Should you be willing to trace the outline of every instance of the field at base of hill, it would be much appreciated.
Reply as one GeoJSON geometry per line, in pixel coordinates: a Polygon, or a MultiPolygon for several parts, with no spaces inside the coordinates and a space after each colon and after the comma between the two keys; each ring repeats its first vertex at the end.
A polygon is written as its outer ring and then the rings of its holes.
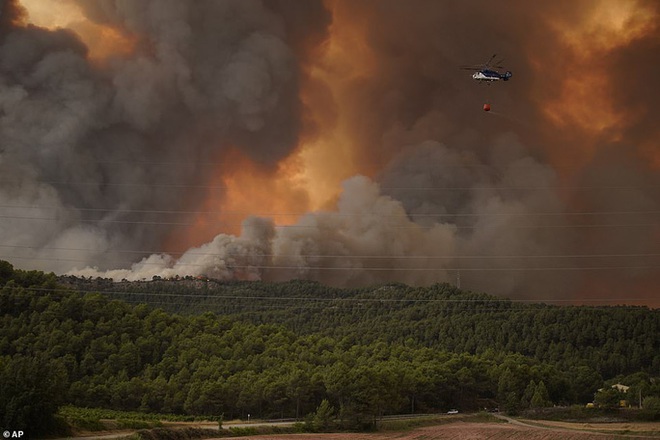
{"type": "Polygon", "coordinates": [[[234,427],[226,426],[222,433],[217,431],[217,425],[213,426],[210,422],[165,422],[163,428],[134,431],[119,430],[93,434],[78,434],[77,439],[98,440],[115,434],[130,439],[153,440],[233,439],[272,440],[413,440],[422,440],[447,439],[451,440],[476,439],[502,440],[506,439],[553,440],[581,440],[660,439],[660,422],[567,422],[521,419],[512,419],[505,416],[497,418],[480,414],[457,416],[434,416],[405,420],[395,420],[383,421],[380,425],[380,432],[366,433],[301,433],[294,427],[279,427],[258,423],[251,427],[241,424],[234,427]]]}
{"type": "Polygon", "coordinates": [[[660,439],[660,423],[626,423],[622,424],[596,423],[583,424],[579,423],[548,422],[529,424],[463,422],[422,427],[403,432],[367,433],[290,434],[266,436],[257,436],[239,437],[244,440],[312,440],[437,440],[475,440],[479,439],[498,440],[587,440],[660,439]]]}

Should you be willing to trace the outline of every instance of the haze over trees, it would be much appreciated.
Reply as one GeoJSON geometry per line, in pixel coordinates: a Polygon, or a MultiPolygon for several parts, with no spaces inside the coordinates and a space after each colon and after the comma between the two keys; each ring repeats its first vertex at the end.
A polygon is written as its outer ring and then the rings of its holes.
{"type": "Polygon", "coordinates": [[[660,399],[660,381],[653,377],[660,368],[660,312],[642,307],[564,307],[518,303],[481,294],[462,292],[449,285],[435,285],[424,289],[391,284],[370,289],[332,289],[316,283],[294,281],[286,283],[221,283],[193,280],[114,284],[104,280],[59,279],[76,289],[64,288],[54,275],[16,270],[8,263],[0,261],[0,379],[17,378],[12,387],[1,387],[0,421],[5,426],[30,422],[34,429],[48,430],[57,407],[62,404],[151,412],[233,417],[310,417],[319,430],[328,429],[335,415],[343,427],[365,427],[384,414],[443,411],[452,408],[474,410],[499,406],[511,410],[590,402],[596,390],[614,382],[627,382],[632,392],[660,399]],[[80,294],[84,287],[100,291],[80,294]]]}

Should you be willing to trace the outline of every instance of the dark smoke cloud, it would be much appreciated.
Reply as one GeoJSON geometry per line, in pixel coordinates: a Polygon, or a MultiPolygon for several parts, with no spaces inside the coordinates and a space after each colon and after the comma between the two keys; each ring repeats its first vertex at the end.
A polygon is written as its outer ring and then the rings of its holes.
{"type": "MultiPolygon", "coordinates": [[[[652,19],[643,32],[620,44],[603,49],[596,37],[588,33],[581,46],[571,47],[558,22],[575,31],[608,4],[603,1],[534,3],[512,1],[504,5],[491,2],[450,3],[419,0],[413,4],[386,1],[336,2],[335,7],[344,17],[358,17],[376,61],[372,76],[355,81],[351,88],[348,120],[353,121],[358,160],[367,168],[377,158],[394,158],[394,162],[378,176],[384,194],[401,201],[412,221],[428,223],[427,213],[457,213],[444,219],[459,226],[471,218],[470,228],[458,229],[456,255],[528,255],[537,259],[465,260],[449,261],[444,267],[464,266],[463,284],[469,287],[514,295],[569,298],[583,296],[610,298],[654,297],[653,290],[633,287],[660,284],[660,278],[647,271],[622,267],[657,267],[659,250],[657,216],[660,200],[658,185],[659,132],[653,118],[658,89],[650,78],[660,65],[652,53],[657,51],[659,29],[652,19]],[[606,78],[613,91],[601,90],[617,115],[624,115],[618,127],[626,141],[611,145],[612,132],[593,135],[580,127],[557,131],[548,123],[545,105],[560,96],[567,80],[593,77],[606,78]],[[456,65],[488,59],[492,52],[501,53],[515,77],[508,83],[479,88],[457,71],[456,65]],[[559,152],[567,158],[593,156],[571,173],[551,165],[559,152]],[[596,254],[648,254],[652,257],[566,258],[596,254]],[[492,101],[496,115],[493,119],[478,113],[482,103],[492,101]],[[448,151],[423,147],[426,139],[442,140],[448,151]],[[623,212],[617,215],[577,216],[573,212],[623,212]],[[397,188],[454,188],[439,191],[409,190],[397,188]],[[593,51],[585,63],[582,51],[593,51]],[[493,270],[469,272],[469,267],[493,270]],[[516,132],[518,140],[506,133],[516,132]],[[551,271],[552,267],[572,269],[551,271]],[[648,158],[656,158],[654,168],[648,158]]],[[[645,18],[659,15],[656,2],[637,2],[645,18]]],[[[622,33],[634,27],[636,18],[623,24],[622,33]]]]}
{"type": "MultiPolygon", "coordinates": [[[[73,32],[16,25],[17,3],[2,2],[2,38],[0,46],[1,176],[0,200],[10,218],[4,220],[0,240],[15,258],[27,259],[26,265],[65,271],[79,260],[102,267],[112,267],[127,257],[110,249],[157,249],[174,226],[159,224],[158,211],[191,210],[207,195],[201,191],[214,169],[204,163],[222,160],[222,152],[230,145],[267,167],[273,167],[297,145],[301,107],[298,96],[299,67],[296,51],[286,39],[303,37],[307,29],[315,36],[323,26],[322,8],[305,7],[318,20],[304,24],[294,15],[291,36],[286,19],[293,13],[290,2],[280,1],[268,6],[259,1],[205,1],[187,2],[157,1],[138,2],[89,1],[79,2],[89,18],[135,36],[138,41],[131,57],[115,58],[102,67],[90,63],[85,46],[73,32]],[[66,249],[90,249],[72,252],[66,249]]],[[[171,223],[184,223],[189,220],[180,216],[171,223]]]]}
{"type": "MultiPolygon", "coordinates": [[[[10,253],[58,271],[90,265],[74,273],[134,279],[191,274],[278,280],[302,276],[341,286],[396,281],[418,284],[455,280],[460,271],[462,287],[526,298],[641,298],[651,303],[660,282],[656,258],[620,256],[660,254],[657,214],[660,210],[658,132],[653,110],[658,99],[658,28],[652,28],[624,43],[599,52],[585,41],[584,48],[596,54],[586,58],[567,42],[558,23],[577,30],[604,0],[534,2],[520,0],[455,2],[382,0],[296,1],[97,1],[79,2],[90,19],[132,35],[136,40],[135,54],[100,67],[90,64],[84,46],[73,33],[9,25],[5,14],[0,52],[0,166],[3,178],[0,201],[5,206],[35,206],[28,210],[12,210],[14,217],[50,217],[56,221],[4,219],[0,242],[17,246],[10,253]],[[219,158],[229,145],[271,169],[294,150],[301,136],[320,133],[324,126],[307,124],[299,86],[333,32],[352,26],[359,29],[373,56],[370,76],[343,80],[346,102],[338,105],[324,83],[311,84],[309,102],[325,106],[320,114],[347,121],[356,167],[368,175],[347,179],[335,211],[308,213],[291,227],[277,227],[269,219],[248,218],[239,237],[223,234],[177,258],[160,253],[149,256],[127,269],[127,256],[111,249],[159,249],[175,225],[156,225],[161,210],[195,210],[206,196],[198,189],[210,181],[212,169],[198,164],[219,158]],[[608,133],[589,133],[575,125],[560,131],[549,122],[546,104],[560,96],[566,80],[590,76],[596,68],[615,87],[605,92],[618,114],[625,114],[617,140],[608,133]],[[511,82],[489,86],[476,85],[457,65],[484,62],[496,51],[515,74],[511,82]],[[568,162],[574,151],[584,159],[569,172],[557,165],[558,156],[568,162]],[[483,102],[493,102],[493,115],[480,111],[483,102]]],[[[651,0],[634,5],[657,17],[659,7],[651,0]]]]}

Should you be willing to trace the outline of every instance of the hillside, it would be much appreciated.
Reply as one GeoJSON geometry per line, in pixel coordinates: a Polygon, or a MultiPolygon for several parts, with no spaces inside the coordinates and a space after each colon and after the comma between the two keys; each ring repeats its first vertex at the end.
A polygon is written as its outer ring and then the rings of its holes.
{"type": "MultiPolygon", "coordinates": [[[[615,381],[625,381],[634,395],[660,396],[660,383],[651,371],[658,362],[658,312],[641,308],[617,307],[611,308],[557,307],[512,303],[484,295],[460,292],[444,284],[421,290],[397,285],[374,289],[340,290],[303,282],[276,284],[250,283],[219,283],[215,295],[210,295],[214,283],[191,281],[181,284],[160,282],[113,285],[103,293],[84,293],[59,284],[54,275],[16,270],[6,262],[0,262],[0,381],[5,384],[0,391],[0,415],[4,422],[45,431],[53,430],[55,410],[63,404],[146,412],[231,417],[313,417],[336,415],[341,428],[363,430],[384,414],[446,411],[450,408],[469,410],[499,406],[511,413],[525,408],[591,402],[596,390],[615,381]],[[162,298],[186,298],[170,305],[188,313],[172,313],[156,307],[162,298]],[[557,350],[551,357],[532,347],[543,342],[557,350]],[[598,334],[587,339],[588,328],[598,329],[598,334]],[[639,353],[639,359],[627,359],[630,352],[639,353]],[[605,341],[606,348],[597,346],[597,337],[605,341]],[[602,362],[590,364],[589,355],[602,362]],[[148,299],[151,304],[131,304],[148,299]],[[191,313],[201,306],[204,313],[191,313]]],[[[86,281],[98,291],[100,280],[86,281]]]]}
{"type": "Polygon", "coordinates": [[[642,371],[652,372],[660,369],[660,310],[634,306],[560,306],[508,300],[489,295],[462,291],[451,285],[444,284],[415,288],[400,284],[390,284],[371,288],[349,289],[334,288],[310,281],[294,281],[279,283],[185,279],[117,283],[103,279],[89,280],[68,277],[59,279],[76,290],[103,292],[110,297],[134,303],[145,303],[177,313],[196,314],[208,311],[257,324],[280,324],[299,335],[320,334],[355,344],[382,341],[389,343],[408,344],[459,353],[481,354],[489,351],[521,354],[566,369],[587,366],[605,378],[642,371]]]}

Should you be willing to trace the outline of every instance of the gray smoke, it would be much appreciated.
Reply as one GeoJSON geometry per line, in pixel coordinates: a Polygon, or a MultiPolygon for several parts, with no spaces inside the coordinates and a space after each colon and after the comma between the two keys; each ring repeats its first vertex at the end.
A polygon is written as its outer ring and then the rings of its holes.
{"type": "MultiPolygon", "coordinates": [[[[564,207],[552,188],[558,183],[554,170],[525,156],[515,139],[504,137],[495,145],[492,161],[497,165],[485,167],[471,155],[464,156],[435,141],[428,141],[414,147],[392,163],[377,183],[363,176],[357,176],[346,181],[335,211],[310,213],[291,226],[276,227],[265,219],[251,218],[244,223],[242,236],[218,235],[212,242],[188,252],[178,259],[163,255],[154,255],[136,264],[129,270],[112,271],[102,274],[117,279],[149,279],[154,276],[201,275],[224,279],[236,277],[251,279],[284,280],[294,278],[313,279],[335,285],[366,285],[390,281],[418,284],[428,284],[442,280],[455,280],[458,273],[473,286],[489,291],[515,293],[519,287],[543,278],[524,271],[511,271],[512,258],[500,258],[510,254],[518,267],[527,266],[524,256],[556,254],[567,245],[554,234],[540,234],[534,212],[560,213],[564,207]],[[407,181],[408,188],[388,185],[407,181]],[[432,194],[419,194],[419,188],[427,188],[432,194]]],[[[77,273],[87,276],[99,276],[97,271],[88,269],[77,273]]],[[[536,289],[535,295],[549,294],[546,289],[536,289]]]]}
{"type": "MultiPolygon", "coordinates": [[[[328,2],[280,0],[149,0],[139,1],[79,1],[89,19],[117,28],[136,37],[135,54],[97,66],[89,62],[85,45],[73,33],[18,26],[0,16],[0,202],[3,212],[0,245],[14,265],[82,275],[132,279],[184,275],[273,280],[308,278],[336,285],[364,285],[395,280],[416,285],[461,279],[462,287],[518,297],[657,301],[658,272],[660,191],[658,144],[659,134],[653,111],[659,94],[653,78],[658,75],[658,26],[605,53],[594,67],[619,87],[609,94],[613,107],[627,115],[619,127],[624,141],[613,143],[605,132],[596,141],[576,132],[555,130],[549,125],[543,104],[561,93],[567,77],[584,78],[555,25],[558,20],[578,26],[599,1],[534,3],[516,0],[507,3],[374,0],[328,2]],[[300,137],[319,130],[305,120],[306,110],[300,100],[300,82],[329,33],[331,13],[357,22],[373,55],[372,75],[343,83],[350,104],[342,106],[356,166],[371,177],[353,176],[344,185],[335,210],[307,213],[292,226],[276,226],[271,219],[252,217],[245,221],[240,236],[224,234],[179,256],[160,252],[168,235],[192,221],[191,215],[208,196],[208,183],[217,169],[231,169],[232,163],[205,167],[232,146],[262,166],[273,169],[294,150],[300,137]],[[509,83],[480,87],[456,66],[484,61],[497,50],[515,75],[509,83]],[[594,152],[575,169],[555,169],[550,158],[584,157],[585,152],[594,152]],[[485,115],[479,107],[492,100],[494,112],[485,115]]],[[[331,114],[336,108],[323,84],[314,84],[331,114]]],[[[659,15],[656,2],[637,2],[648,14],[659,15]]]]}
{"type": "MultiPolygon", "coordinates": [[[[113,249],[155,250],[176,225],[191,220],[184,215],[164,221],[157,211],[190,211],[207,195],[202,191],[215,167],[206,163],[222,160],[222,152],[231,145],[265,166],[273,166],[296,146],[299,129],[298,69],[295,51],[287,42],[285,16],[259,1],[205,1],[187,2],[158,0],[140,2],[88,1],[80,2],[90,18],[139,35],[136,53],[128,58],[116,58],[101,68],[90,63],[85,46],[73,32],[4,23],[0,48],[0,203],[5,214],[0,231],[3,254],[11,256],[19,266],[62,271],[84,263],[107,269],[126,262],[126,253],[116,253],[113,249]]],[[[15,3],[2,3],[4,17],[16,10],[15,3]]],[[[299,24],[291,28],[304,33],[299,24]]]]}

